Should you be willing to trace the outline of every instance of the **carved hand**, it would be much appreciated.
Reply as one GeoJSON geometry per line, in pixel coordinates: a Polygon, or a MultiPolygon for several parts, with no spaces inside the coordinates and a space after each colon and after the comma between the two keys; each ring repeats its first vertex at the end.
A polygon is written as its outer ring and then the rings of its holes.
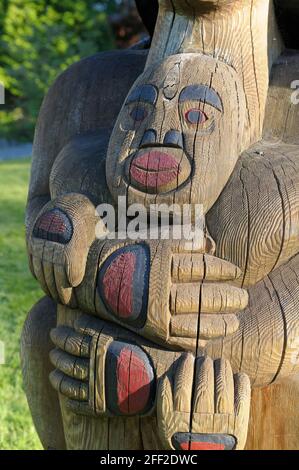
{"type": "Polygon", "coordinates": [[[180,357],[181,353],[176,353],[165,350],[119,327],[83,314],[75,321],[74,328],[59,326],[51,331],[51,338],[56,348],[50,355],[50,359],[56,370],[50,374],[50,379],[54,388],[69,399],[67,405],[71,410],[79,414],[98,416],[127,416],[152,414],[155,410],[155,403],[157,379],[171,366],[176,357],[180,357]]]}
{"type": "Polygon", "coordinates": [[[247,306],[248,298],[247,291],[226,283],[237,279],[241,273],[237,267],[228,262],[202,252],[188,251],[183,242],[168,241],[144,242],[135,244],[131,242],[117,243],[113,241],[95,242],[91,249],[87,264],[86,275],[82,283],[76,290],[79,308],[86,312],[96,313],[101,318],[119,323],[143,336],[163,345],[178,346],[195,351],[198,337],[204,345],[207,340],[232,334],[238,329],[239,324],[236,313],[247,306]]]}
{"type": "Polygon", "coordinates": [[[85,271],[86,261],[89,249],[95,237],[95,208],[88,198],[79,194],[68,194],[48,203],[42,210],[35,221],[28,240],[28,247],[31,270],[40,283],[44,291],[57,302],[67,304],[72,302],[72,288],[82,281],[85,271]]]}
{"type": "Polygon", "coordinates": [[[192,354],[188,353],[182,356],[176,365],[175,373],[171,376],[165,375],[160,382],[157,397],[157,407],[158,425],[163,443],[167,449],[188,450],[222,450],[243,449],[246,443],[250,408],[250,394],[251,389],[249,378],[244,374],[234,374],[228,361],[221,359],[214,361],[208,357],[202,357],[195,359],[192,354]]]}
{"type": "Polygon", "coordinates": [[[82,314],[75,323],[75,329],[61,326],[52,331],[51,337],[57,348],[51,352],[51,360],[56,370],[50,374],[51,383],[56,390],[66,397],[68,408],[75,413],[97,417],[106,416],[140,416],[157,415],[159,432],[163,448],[170,449],[196,450],[205,449],[224,450],[244,447],[247,433],[250,403],[250,385],[248,377],[244,374],[233,375],[228,361],[222,360],[212,361],[209,357],[195,359],[191,353],[171,352],[158,347],[122,329],[82,314]]]}

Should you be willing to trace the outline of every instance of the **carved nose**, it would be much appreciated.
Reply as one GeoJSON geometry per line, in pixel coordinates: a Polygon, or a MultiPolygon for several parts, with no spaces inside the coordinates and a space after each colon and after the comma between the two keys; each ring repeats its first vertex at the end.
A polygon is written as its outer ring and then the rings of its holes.
{"type": "Polygon", "coordinates": [[[156,143],[157,134],[155,130],[151,129],[149,129],[144,133],[140,146],[150,146],[156,143]]]}
{"type": "Polygon", "coordinates": [[[164,138],[164,144],[168,146],[172,146],[180,148],[183,148],[183,137],[181,133],[179,131],[175,130],[171,130],[167,132],[164,138]]]}

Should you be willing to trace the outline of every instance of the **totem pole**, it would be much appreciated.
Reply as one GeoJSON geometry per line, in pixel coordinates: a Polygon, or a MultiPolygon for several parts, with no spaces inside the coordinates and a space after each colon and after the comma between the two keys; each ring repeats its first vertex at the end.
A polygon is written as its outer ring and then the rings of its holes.
{"type": "Polygon", "coordinates": [[[27,213],[27,240],[30,268],[47,295],[30,312],[23,331],[21,351],[25,389],[37,431],[45,448],[162,450],[299,449],[299,282],[299,180],[297,174],[299,167],[299,107],[290,100],[294,91],[289,85],[299,77],[299,53],[285,51],[271,0],[159,0],[159,12],[150,49],[135,48],[127,51],[102,53],[75,64],[56,80],[43,104],[37,127],[27,213]],[[201,205],[206,219],[203,242],[193,247],[183,241],[142,239],[96,238],[99,216],[95,208],[102,202],[118,210],[119,198],[125,198],[127,205],[140,204],[150,211],[152,203],[178,207],[201,205]]]}

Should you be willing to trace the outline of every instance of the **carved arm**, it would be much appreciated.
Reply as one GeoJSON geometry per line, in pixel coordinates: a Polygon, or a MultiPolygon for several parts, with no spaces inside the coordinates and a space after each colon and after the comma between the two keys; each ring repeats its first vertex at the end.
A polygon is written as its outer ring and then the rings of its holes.
{"type": "Polygon", "coordinates": [[[275,270],[254,286],[249,289],[249,303],[247,308],[238,315],[240,322],[240,329],[229,337],[212,341],[207,345],[206,353],[213,357],[225,357],[230,361],[234,371],[242,371],[249,375],[253,386],[264,386],[275,382],[299,371],[299,362],[298,358],[299,350],[299,254],[288,262],[275,270]]]}
{"type": "Polygon", "coordinates": [[[74,291],[80,309],[106,320],[119,324],[156,343],[173,348],[195,351],[198,345],[198,338],[203,346],[209,339],[232,334],[240,327],[235,313],[247,307],[248,297],[247,291],[238,287],[229,285],[229,281],[233,282],[241,275],[241,271],[235,266],[208,253],[209,244],[191,252],[187,242],[173,240],[133,242],[129,241],[96,240],[90,250],[86,267],[86,273],[82,282],[74,291]]]}

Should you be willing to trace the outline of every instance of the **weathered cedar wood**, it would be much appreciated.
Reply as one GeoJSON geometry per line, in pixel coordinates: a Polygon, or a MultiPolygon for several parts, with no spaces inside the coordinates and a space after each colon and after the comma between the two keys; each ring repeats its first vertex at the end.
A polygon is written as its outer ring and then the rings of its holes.
{"type": "MultiPolygon", "coordinates": [[[[299,53],[285,49],[275,17],[272,0],[159,0],[159,14],[150,50],[137,49],[99,54],[73,65],[56,80],[43,103],[37,125],[26,219],[29,261],[31,269],[47,296],[30,311],[23,330],[21,354],[25,389],[36,428],[44,448],[71,449],[210,449],[214,448],[261,449],[299,449],[299,281],[299,136],[299,106],[295,104],[296,90],[290,86],[299,77],[299,53]],[[101,203],[116,204],[118,196],[124,196],[129,204],[202,204],[207,228],[201,244],[193,247],[173,240],[143,242],[141,251],[131,240],[96,240],[99,219],[94,208],[101,203]]],[[[298,2],[288,0],[283,7],[297,13],[298,2]]]]}

